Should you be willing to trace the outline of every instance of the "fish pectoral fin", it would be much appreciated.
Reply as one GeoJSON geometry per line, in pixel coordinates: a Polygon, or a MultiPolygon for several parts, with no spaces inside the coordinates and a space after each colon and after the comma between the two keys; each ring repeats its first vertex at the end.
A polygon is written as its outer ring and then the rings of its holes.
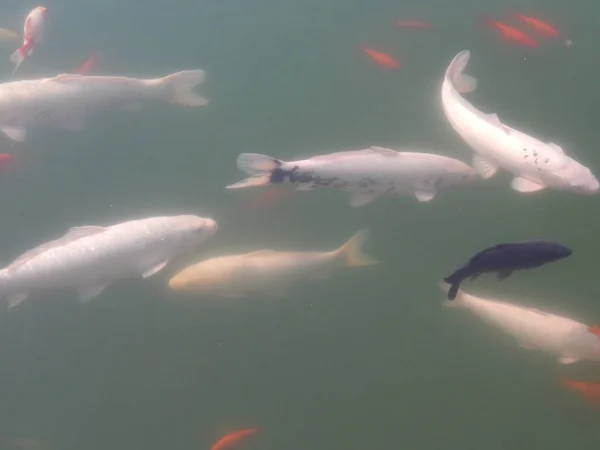
{"type": "Polygon", "coordinates": [[[546,188],[545,186],[522,177],[515,177],[511,182],[511,188],[519,192],[526,193],[530,193],[539,191],[546,188]]]}
{"type": "Polygon", "coordinates": [[[168,264],[169,260],[164,260],[154,265],[142,273],[143,278],[147,278],[155,274],[161,270],[168,264]]]}
{"type": "Polygon", "coordinates": [[[88,286],[82,287],[78,289],[78,298],[79,302],[83,303],[87,303],[99,295],[107,288],[110,283],[101,284],[92,286],[88,286]]]}
{"type": "Polygon", "coordinates": [[[573,357],[561,357],[557,359],[560,364],[571,364],[576,362],[579,361],[579,358],[573,357]]]}
{"type": "Polygon", "coordinates": [[[85,127],[86,123],[85,118],[83,114],[72,114],[74,115],[69,115],[65,117],[61,117],[61,118],[57,120],[57,124],[63,128],[67,130],[76,132],[77,131],[82,131],[85,127]]]}
{"type": "Polygon", "coordinates": [[[97,226],[81,226],[77,227],[73,227],[69,228],[67,232],[61,239],[69,238],[69,240],[73,239],[77,239],[106,231],[107,227],[97,226]]]}
{"type": "Polygon", "coordinates": [[[512,274],[512,270],[505,270],[503,271],[499,271],[498,274],[498,278],[499,280],[503,280],[510,276],[512,274]]]}
{"type": "Polygon", "coordinates": [[[554,143],[550,142],[547,145],[560,154],[565,154],[564,150],[558,145],[554,143]]]}
{"type": "Polygon", "coordinates": [[[360,207],[370,203],[377,199],[379,197],[379,193],[371,191],[366,192],[356,192],[352,193],[350,201],[350,207],[360,207]]]}
{"type": "Polygon", "coordinates": [[[472,159],[473,165],[478,174],[484,179],[490,178],[498,171],[498,166],[490,162],[477,154],[475,154],[472,159]]]}
{"type": "Polygon", "coordinates": [[[29,297],[30,293],[15,293],[17,294],[12,294],[7,297],[7,304],[9,309],[14,307],[16,306],[25,300],[25,299],[29,297]]]}
{"type": "Polygon", "coordinates": [[[297,191],[307,191],[315,189],[317,186],[317,184],[313,183],[300,183],[302,184],[298,184],[295,189],[297,191]]]}
{"type": "Polygon", "coordinates": [[[415,197],[421,202],[427,202],[431,200],[437,195],[437,191],[432,189],[428,190],[419,190],[414,193],[415,197]]]}
{"type": "Polygon", "coordinates": [[[0,130],[9,138],[14,141],[20,142],[24,142],[27,135],[27,131],[24,127],[20,127],[5,125],[2,126],[0,126],[0,130]]]}

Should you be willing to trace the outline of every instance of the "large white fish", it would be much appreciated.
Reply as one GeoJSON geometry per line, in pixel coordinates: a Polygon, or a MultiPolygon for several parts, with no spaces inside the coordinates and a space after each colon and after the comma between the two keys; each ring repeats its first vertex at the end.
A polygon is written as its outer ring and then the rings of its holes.
{"type": "Polygon", "coordinates": [[[270,250],[260,250],[245,254],[223,256],[210,259],[191,265],[172,277],[169,282],[170,288],[176,291],[183,291],[197,293],[215,293],[222,296],[239,297],[252,293],[272,295],[282,295],[287,287],[294,283],[316,278],[327,278],[334,269],[349,266],[361,266],[373,264],[377,262],[361,252],[368,233],[364,230],[357,233],[339,249],[326,252],[301,252],[297,251],[285,252],[270,250]]]}
{"type": "Polygon", "coordinates": [[[113,282],[119,279],[138,276],[148,277],[158,272],[174,257],[193,249],[217,231],[217,223],[212,219],[189,215],[157,217],[130,221],[106,227],[98,226],[73,227],[63,237],[41,245],[20,256],[10,265],[0,271],[0,296],[7,296],[9,309],[24,301],[32,292],[51,289],[78,288],[80,302],[85,302],[94,298],[113,282]]]}
{"type": "Polygon", "coordinates": [[[334,187],[352,193],[350,204],[354,207],[366,205],[383,195],[414,195],[421,202],[432,200],[442,190],[447,187],[466,183],[477,178],[474,169],[460,161],[440,155],[422,153],[402,152],[380,147],[372,147],[367,149],[334,153],[297,161],[287,162],[264,155],[245,153],[238,156],[237,165],[239,169],[251,175],[251,177],[226,187],[231,189],[266,185],[287,182],[297,184],[297,190],[309,190],[319,187],[334,187]]]}
{"type": "Polygon", "coordinates": [[[556,143],[546,143],[502,123],[496,114],[486,114],[478,110],[459,94],[473,91],[476,87],[476,79],[463,74],[471,53],[465,50],[460,52],[452,61],[446,71],[442,87],[442,103],[445,114],[452,127],[475,152],[473,159],[473,166],[483,178],[489,178],[494,175],[499,167],[511,173],[514,177],[511,184],[512,188],[520,192],[533,192],[548,188],[586,194],[596,194],[600,188],[600,184],[589,169],[565,154],[564,150],[556,143]]]}
{"type": "Polygon", "coordinates": [[[131,109],[137,109],[141,106],[140,102],[146,100],[164,100],[174,104],[193,107],[205,105],[209,102],[191,89],[205,79],[204,70],[191,70],[175,73],[159,79],[143,79],[108,76],[88,76],[76,74],[63,74],[50,78],[9,82],[0,84],[0,130],[14,141],[25,141],[28,126],[35,124],[54,124],[73,131],[81,130],[85,124],[85,116],[97,109],[120,106],[131,109]]]}
{"type": "MultiPolygon", "coordinates": [[[[580,360],[584,360],[600,362],[600,336],[591,332],[588,326],[570,319],[534,309],[494,300],[481,298],[471,295],[459,290],[456,299],[452,301],[445,300],[444,305],[450,307],[457,307],[466,309],[487,323],[498,328],[514,338],[521,347],[543,351],[556,355],[560,364],[570,364],[580,360]]],[[[441,283],[442,290],[447,293],[449,285],[441,283]]]]}

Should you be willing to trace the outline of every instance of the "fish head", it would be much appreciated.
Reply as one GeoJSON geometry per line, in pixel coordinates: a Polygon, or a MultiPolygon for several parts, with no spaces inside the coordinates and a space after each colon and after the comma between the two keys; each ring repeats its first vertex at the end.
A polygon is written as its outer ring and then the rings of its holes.
{"type": "Polygon", "coordinates": [[[443,177],[442,184],[450,186],[451,185],[461,185],[468,184],[478,179],[479,177],[475,169],[459,160],[450,159],[447,163],[446,172],[443,177]]]}
{"type": "Polygon", "coordinates": [[[200,217],[193,215],[183,215],[174,217],[170,220],[168,225],[170,233],[175,241],[176,246],[183,249],[196,247],[216,233],[218,229],[217,223],[213,219],[200,217]]]}
{"type": "Polygon", "coordinates": [[[546,246],[545,251],[547,257],[550,261],[554,261],[562,259],[568,257],[572,254],[572,250],[564,245],[556,243],[552,243],[551,245],[546,246]]]}
{"type": "Polygon", "coordinates": [[[600,189],[600,184],[590,169],[569,157],[565,155],[563,163],[560,167],[552,171],[553,178],[557,185],[564,190],[582,194],[597,194],[600,189]]]}

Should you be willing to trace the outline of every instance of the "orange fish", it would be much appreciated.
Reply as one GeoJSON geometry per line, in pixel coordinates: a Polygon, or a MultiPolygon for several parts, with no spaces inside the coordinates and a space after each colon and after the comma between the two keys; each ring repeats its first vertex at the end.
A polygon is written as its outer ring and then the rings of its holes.
{"type": "Polygon", "coordinates": [[[511,41],[520,45],[530,47],[538,47],[539,43],[525,33],[521,31],[506,24],[484,17],[483,22],[488,26],[498,31],[501,36],[504,40],[511,41]]]}
{"type": "Polygon", "coordinates": [[[97,58],[95,53],[92,53],[88,59],[77,69],[77,73],[81,74],[82,75],[87,75],[94,67],[96,62],[96,58],[97,58]]]}
{"type": "Polygon", "coordinates": [[[429,29],[433,27],[433,24],[427,22],[415,21],[397,21],[395,24],[396,26],[404,28],[417,29],[429,29]]]}
{"type": "Polygon", "coordinates": [[[570,380],[568,379],[561,379],[560,381],[562,386],[576,391],[580,393],[584,398],[593,403],[600,405],[600,383],[570,380]]]}
{"type": "Polygon", "coordinates": [[[378,51],[373,49],[363,47],[362,50],[377,63],[382,66],[390,68],[396,69],[400,67],[399,63],[395,60],[389,55],[378,51]]]}
{"type": "Polygon", "coordinates": [[[279,203],[292,193],[290,190],[282,188],[277,187],[275,188],[270,188],[264,191],[251,201],[248,206],[252,208],[262,208],[272,206],[275,204],[279,203]]]}
{"type": "Polygon", "coordinates": [[[594,325],[590,327],[589,326],[588,331],[591,333],[600,337],[600,328],[598,325],[594,325]]]}
{"type": "Polygon", "coordinates": [[[255,428],[245,429],[238,430],[227,435],[218,440],[215,444],[212,445],[211,450],[223,450],[227,449],[238,442],[245,437],[249,436],[255,433],[259,429],[255,428]]]}
{"type": "Polygon", "coordinates": [[[517,18],[530,26],[540,33],[545,38],[555,37],[559,36],[558,31],[553,27],[547,23],[539,19],[519,13],[512,13],[517,18]]]}

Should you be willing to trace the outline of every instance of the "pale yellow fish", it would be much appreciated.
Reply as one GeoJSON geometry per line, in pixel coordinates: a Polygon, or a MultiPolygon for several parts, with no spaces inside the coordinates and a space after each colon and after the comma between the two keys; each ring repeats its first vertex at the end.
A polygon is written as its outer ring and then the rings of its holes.
{"type": "Polygon", "coordinates": [[[231,297],[240,297],[252,293],[271,295],[280,295],[285,292],[285,288],[295,283],[317,278],[326,278],[335,269],[344,267],[369,265],[378,263],[363,253],[362,248],[369,234],[365,229],[357,233],[338,249],[327,252],[316,252],[259,250],[245,254],[229,255],[205,260],[187,267],[170,279],[169,286],[172,290],[199,293],[210,293],[231,297]]]}
{"type": "Polygon", "coordinates": [[[20,41],[20,36],[16,33],[8,29],[0,28],[0,46],[12,49],[12,47],[18,46],[20,41]]]}

